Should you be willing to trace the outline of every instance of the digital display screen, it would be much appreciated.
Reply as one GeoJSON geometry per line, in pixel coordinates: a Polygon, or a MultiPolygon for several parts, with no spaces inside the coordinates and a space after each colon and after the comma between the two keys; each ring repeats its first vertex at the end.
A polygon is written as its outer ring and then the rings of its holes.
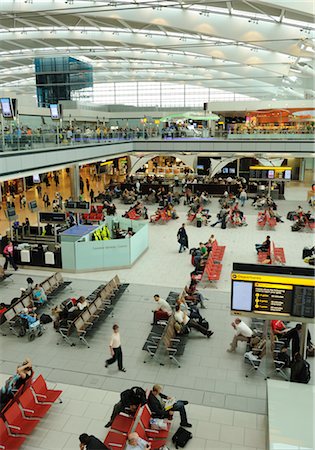
{"type": "Polygon", "coordinates": [[[76,209],[84,209],[88,210],[90,209],[90,205],[89,202],[81,201],[83,202],[77,202],[76,205],[76,209]]]}
{"type": "Polygon", "coordinates": [[[59,105],[57,104],[50,104],[50,111],[51,119],[56,120],[60,119],[59,105]]]}
{"type": "Polygon", "coordinates": [[[76,207],[76,202],[72,201],[68,201],[65,203],[65,207],[68,209],[75,209],[76,207]]]}
{"type": "Polygon", "coordinates": [[[203,170],[204,169],[204,165],[197,165],[197,169],[203,170]]]}
{"type": "Polygon", "coordinates": [[[229,169],[227,168],[223,168],[222,171],[222,173],[226,173],[225,174],[229,173],[229,169]]]}
{"type": "Polygon", "coordinates": [[[315,285],[314,279],[289,276],[279,276],[276,274],[270,275],[259,273],[236,273],[232,272],[231,311],[250,312],[261,314],[270,314],[314,318],[314,307],[315,285]]]}
{"type": "Polygon", "coordinates": [[[16,213],[15,208],[8,208],[6,212],[7,212],[7,217],[12,217],[16,215],[16,213]]]}
{"type": "Polygon", "coordinates": [[[268,170],[268,179],[274,179],[275,175],[275,174],[274,170],[268,170]]]}
{"type": "Polygon", "coordinates": [[[235,174],[236,173],[236,169],[234,168],[230,168],[229,171],[230,174],[235,174]]]}
{"type": "Polygon", "coordinates": [[[231,309],[239,311],[243,311],[252,312],[253,287],[252,283],[240,281],[234,281],[232,285],[232,304],[231,309]]]}
{"type": "Polygon", "coordinates": [[[2,98],[0,99],[2,115],[5,118],[13,118],[13,113],[11,99],[9,98],[2,98]]]}
{"type": "Polygon", "coordinates": [[[62,223],[66,222],[66,215],[65,213],[45,212],[40,212],[39,214],[39,218],[40,222],[45,223],[62,223]]]}
{"type": "Polygon", "coordinates": [[[288,180],[291,180],[291,170],[285,170],[284,174],[284,178],[288,180]]]}
{"type": "Polygon", "coordinates": [[[37,207],[37,202],[35,201],[30,201],[29,204],[29,208],[32,209],[36,209],[37,207]]]}
{"type": "Polygon", "coordinates": [[[40,177],[40,175],[38,174],[34,174],[33,177],[33,183],[39,183],[41,182],[40,177]]]}

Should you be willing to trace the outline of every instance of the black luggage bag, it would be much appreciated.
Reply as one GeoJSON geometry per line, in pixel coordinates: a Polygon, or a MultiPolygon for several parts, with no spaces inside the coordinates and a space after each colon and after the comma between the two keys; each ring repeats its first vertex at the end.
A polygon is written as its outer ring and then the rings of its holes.
{"type": "Polygon", "coordinates": [[[312,256],[314,252],[314,248],[308,249],[310,248],[305,247],[304,249],[303,247],[302,258],[303,260],[304,258],[312,256]]]}
{"type": "Polygon", "coordinates": [[[188,431],[184,428],[183,427],[179,427],[175,434],[174,434],[172,438],[172,442],[174,443],[176,449],[180,448],[184,448],[189,440],[192,439],[192,433],[188,431]]]}

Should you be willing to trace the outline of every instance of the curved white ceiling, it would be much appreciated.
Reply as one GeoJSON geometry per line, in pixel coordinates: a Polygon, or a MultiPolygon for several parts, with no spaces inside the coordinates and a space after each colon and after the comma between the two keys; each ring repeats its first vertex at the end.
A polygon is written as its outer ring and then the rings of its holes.
{"type": "Polygon", "coordinates": [[[2,0],[0,4],[0,88],[14,86],[25,91],[34,89],[34,57],[70,55],[94,64],[94,82],[151,80],[194,84],[236,92],[261,98],[271,98],[278,95],[288,98],[294,98],[313,93],[315,34],[313,8],[313,0],[283,1],[230,0],[196,1],[181,0],[177,1],[123,0],[112,1],[50,0],[2,0]]]}

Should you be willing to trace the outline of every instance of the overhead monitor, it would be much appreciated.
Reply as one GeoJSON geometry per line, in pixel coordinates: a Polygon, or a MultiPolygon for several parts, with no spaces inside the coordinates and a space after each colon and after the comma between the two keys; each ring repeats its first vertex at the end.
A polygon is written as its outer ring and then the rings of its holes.
{"type": "Polygon", "coordinates": [[[229,173],[231,174],[235,174],[236,173],[236,169],[234,168],[229,168],[229,173]]]}
{"type": "Polygon", "coordinates": [[[13,118],[14,114],[13,113],[12,103],[10,98],[0,98],[1,110],[3,118],[13,118]]]}
{"type": "Polygon", "coordinates": [[[39,214],[39,218],[40,222],[45,223],[65,223],[66,221],[66,215],[65,213],[51,212],[40,212],[39,214]]]}
{"type": "Polygon", "coordinates": [[[15,208],[11,207],[9,208],[7,208],[6,213],[7,217],[10,218],[15,216],[16,215],[16,211],[15,208]]]}
{"type": "Polygon", "coordinates": [[[38,174],[34,174],[33,177],[33,183],[39,183],[41,182],[40,177],[40,175],[38,174]]]}
{"type": "Polygon", "coordinates": [[[202,170],[204,170],[204,165],[197,165],[197,169],[202,170]]]}
{"type": "Polygon", "coordinates": [[[32,209],[36,209],[37,207],[37,201],[33,200],[34,201],[30,201],[29,204],[29,208],[32,209]]]}
{"type": "Polygon", "coordinates": [[[268,179],[274,179],[275,175],[275,174],[274,170],[268,170],[268,179]]]}
{"type": "Polygon", "coordinates": [[[226,174],[229,173],[229,169],[227,168],[223,168],[222,171],[222,173],[226,174]]]}
{"type": "Polygon", "coordinates": [[[58,104],[50,104],[50,115],[52,120],[59,120],[60,118],[60,109],[58,104]]]}
{"type": "Polygon", "coordinates": [[[254,313],[258,315],[264,315],[289,316],[314,319],[314,311],[315,282],[313,269],[275,266],[262,266],[254,264],[250,264],[234,263],[231,278],[232,285],[231,292],[231,311],[237,313],[254,313]]]}

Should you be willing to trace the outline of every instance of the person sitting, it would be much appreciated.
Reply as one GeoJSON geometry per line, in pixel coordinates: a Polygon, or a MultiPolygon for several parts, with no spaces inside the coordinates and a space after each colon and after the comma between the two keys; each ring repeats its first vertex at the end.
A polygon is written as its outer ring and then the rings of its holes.
{"type": "Polygon", "coordinates": [[[152,325],[157,323],[160,320],[168,320],[172,313],[172,310],[168,302],[160,297],[158,294],[154,294],[154,299],[156,303],[156,309],[152,311],[154,314],[153,322],[152,325]]]}
{"type": "Polygon", "coordinates": [[[235,331],[235,334],[229,349],[227,349],[227,352],[235,352],[237,347],[238,341],[243,341],[248,342],[251,337],[252,337],[253,333],[253,332],[248,325],[243,322],[240,318],[236,318],[231,324],[235,331]]]}
{"type": "Polygon", "coordinates": [[[179,411],[181,420],[180,425],[183,427],[187,427],[189,428],[193,426],[189,423],[188,423],[186,410],[185,407],[188,403],[187,401],[177,400],[172,406],[169,410],[165,410],[165,406],[166,400],[170,400],[172,398],[167,396],[162,393],[162,386],[155,384],[149,394],[148,399],[148,405],[152,413],[152,417],[164,419],[165,418],[171,419],[175,411],[179,411]]]}
{"type": "Polygon", "coordinates": [[[296,352],[294,355],[293,362],[291,366],[291,372],[290,381],[292,382],[303,383],[307,384],[309,382],[310,378],[310,367],[308,362],[304,360],[299,352],[296,352]]]}
{"type": "Polygon", "coordinates": [[[206,244],[205,244],[207,248],[208,253],[210,253],[211,252],[214,241],[216,240],[214,235],[212,234],[209,238],[206,244]]]}
{"type": "Polygon", "coordinates": [[[102,441],[101,441],[93,435],[89,435],[86,433],[84,433],[79,436],[80,445],[79,446],[80,450],[109,450],[102,441]]]}
{"type": "Polygon", "coordinates": [[[287,332],[289,330],[281,320],[271,320],[271,327],[274,334],[275,335],[280,335],[287,332]]]}
{"type": "Polygon", "coordinates": [[[111,427],[112,424],[116,416],[117,416],[121,413],[125,413],[133,417],[139,405],[144,405],[146,402],[146,396],[145,392],[142,388],[136,387],[131,388],[124,391],[120,394],[120,401],[114,405],[110,420],[108,422],[105,426],[107,428],[111,427]]]}
{"type": "Polygon", "coordinates": [[[179,335],[184,333],[191,328],[193,328],[209,338],[215,333],[209,330],[208,330],[198,323],[193,320],[191,320],[187,313],[181,310],[180,304],[179,306],[178,303],[175,307],[175,311],[174,316],[176,322],[180,327],[179,335]]]}
{"type": "Polygon", "coordinates": [[[43,305],[47,300],[47,296],[43,288],[38,284],[36,284],[33,290],[33,299],[35,304],[38,305],[43,305]]]}
{"type": "Polygon", "coordinates": [[[22,312],[19,315],[22,319],[26,319],[28,324],[29,328],[34,327],[37,322],[39,322],[39,319],[37,315],[34,311],[30,311],[29,308],[24,308],[22,312]]]}
{"type": "Polygon", "coordinates": [[[81,311],[82,311],[86,308],[88,307],[88,303],[87,299],[83,296],[80,296],[78,300],[77,301],[76,307],[81,311]]]}
{"type": "Polygon", "coordinates": [[[1,388],[0,393],[0,410],[14,397],[14,393],[30,378],[32,377],[33,373],[32,363],[31,359],[27,357],[21,365],[17,367],[15,375],[11,376],[7,381],[6,379],[5,385],[1,388]]]}
{"type": "Polygon", "coordinates": [[[26,295],[31,294],[34,288],[34,282],[32,278],[29,277],[26,279],[27,283],[27,287],[25,288],[21,288],[21,294],[22,296],[26,295]]]}
{"type": "Polygon", "coordinates": [[[133,433],[129,433],[127,443],[126,450],[149,450],[152,448],[150,443],[139,437],[139,434],[136,432],[131,432],[133,433]]]}
{"type": "Polygon", "coordinates": [[[271,243],[269,234],[268,236],[267,234],[266,239],[262,244],[255,244],[255,248],[257,252],[257,255],[260,252],[269,252],[271,243]]]}
{"type": "Polygon", "coordinates": [[[288,353],[288,347],[285,345],[283,345],[281,349],[276,358],[279,361],[284,363],[283,367],[285,368],[289,368],[291,364],[290,359],[290,357],[288,353]]]}

